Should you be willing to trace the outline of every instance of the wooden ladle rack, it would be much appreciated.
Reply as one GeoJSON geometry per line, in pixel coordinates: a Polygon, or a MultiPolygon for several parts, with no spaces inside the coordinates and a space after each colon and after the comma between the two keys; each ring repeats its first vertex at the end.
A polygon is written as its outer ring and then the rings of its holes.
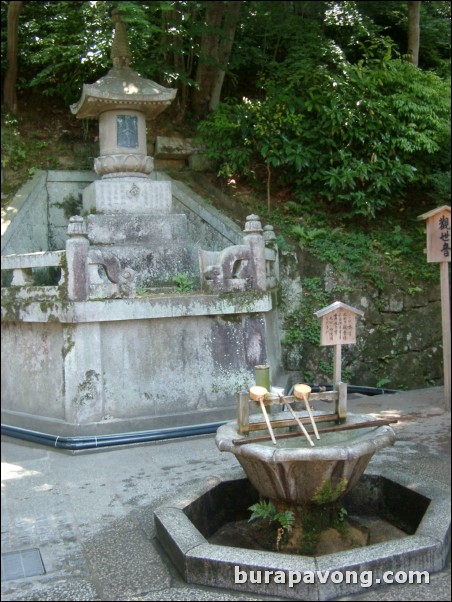
{"type": "Polygon", "coordinates": [[[282,439],[300,436],[304,435],[312,447],[313,446],[312,435],[319,439],[322,433],[345,430],[374,427],[395,423],[398,419],[374,420],[348,424],[343,424],[347,414],[347,383],[338,383],[334,391],[314,393],[310,392],[310,388],[305,385],[297,385],[295,391],[296,395],[286,396],[267,393],[263,387],[251,387],[250,392],[242,392],[238,394],[238,411],[237,416],[238,432],[245,437],[233,440],[236,445],[261,442],[271,440],[275,446],[278,439],[282,439]],[[307,398],[311,401],[325,401],[334,403],[334,412],[313,416],[307,398]],[[266,408],[274,404],[279,404],[286,407],[293,418],[281,419],[271,419],[267,412],[266,408]],[[254,419],[250,420],[250,403],[259,403],[265,420],[254,419]],[[304,401],[308,417],[297,416],[290,405],[301,400],[304,401]],[[281,434],[274,434],[273,429],[299,426],[296,432],[291,431],[281,434]],[[336,422],[336,424],[325,428],[317,428],[316,424],[325,422],[336,422]],[[251,432],[267,430],[269,435],[249,436],[251,432]],[[305,426],[310,424],[313,428],[312,432],[306,431],[305,426]]]}

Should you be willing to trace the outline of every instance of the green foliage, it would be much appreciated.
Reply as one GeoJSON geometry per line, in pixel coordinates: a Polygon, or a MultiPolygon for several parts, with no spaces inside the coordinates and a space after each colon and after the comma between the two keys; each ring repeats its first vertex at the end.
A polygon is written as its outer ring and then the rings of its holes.
{"type": "Polygon", "coordinates": [[[322,280],[318,277],[306,278],[302,280],[303,297],[298,309],[285,317],[284,329],[285,331],[284,344],[288,346],[294,345],[299,346],[305,343],[310,343],[317,346],[320,344],[320,321],[314,316],[314,312],[322,308],[331,302],[330,295],[325,292],[322,280]]]}
{"type": "MultiPolygon", "coordinates": [[[[327,46],[323,55],[317,59],[300,50],[281,65],[273,77],[263,81],[264,99],[245,99],[240,103],[225,103],[199,127],[211,159],[221,162],[220,175],[249,177],[256,174],[256,166],[264,164],[275,170],[281,180],[291,185],[299,202],[315,207],[315,203],[325,202],[338,212],[372,217],[391,206],[404,206],[415,188],[421,188],[439,175],[441,182],[445,181],[443,174],[449,169],[450,125],[450,90],[448,84],[432,73],[423,72],[405,61],[393,57],[394,47],[389,39],[366,46],[366,57],[354,65],[339,57],[332,63],[332,49],[327,46]]],[[[445,190],[438,186],[436,193],[444,194],[445,190]]],[[[438,202],[445,202],[446,198],[434,198],[438,202]]]]}
{"type": "Polygon", "coordinates": [[[6,114],[3,119],[2,128],[2,140],[1,163],[2,168],[7,168],[15,170],[21,167],[27,159],[27,148],[25,142],[21,137],[18,127],[18,119],[14,115],[6,114]]]}
{"type": "Polygon", "coordinates": [[[341,507],[338,512],[337,519],[337,520],[339,523],[343,523],[347,517],[348,515],[348,514],[347,510],[343,507],[341,507]]]}
{"type": "MultiPolygon", "coordinates": [[[[303,225],[292,226],[290,231],[299,246],[320,260],[331,265],[336,274],[359,278],[380,290],[384,289],[387,272],[397,273],[400,288],[409,294],[415,294],[418,287],[419,278],[428,281],[436,281],[437,275],[431,265],[424,262],[420,263],[417,258],[422,255],[425,244],[425,229],[416,222],[416,213],[411,211],[404,220],[400,215],[396,218],[387,219],[383,224],[374,226],[371,230],[365,225],[354,224],[352,236],[348,225],[340,224],[333,228],[318,228],[316,216],[305,218],[303,225]]],[[[335,293],[348,292],[336,288],[335,293]]]]}
{"type": "Polygon", "coordinates": [[[18,89],[39,87],[45,95],[58,95],[65,103],[74,102],[81,91],[82,84],[96,80],[109,66],[109,49],[111,42],[111,23],[108,13],[112,4],[108,2],[43,2],[39,3],[25,3],[20,17],[19,38],[19,46],[21,54],[21,68],[19,72],[18,89]]]}
{"type": "MultiPolygon", "coordinates": [[[[432,71],[443,77],[447,77],[450,73],[450,51],[451,31],[450,27],[451,11],[451,3],[445,1],[421,2],[421,11],[420,24],[421,32],[419,62],[420,68],[432,71]]],[[[408,17],[407,4],[404,0],[386,2],[361,1],[356,3],[358,9],[371,25],[373,35],[383,32],[392,39],[397,46],[400,53],[406,52],[408,17]]]]}
{"type": "Polygon", "coordinates": [[[293,511],[288,509],[278,512],[272,502],[262,500],[248,508],[253,512],[248,522],[251,522],[257,520],[263,520],[268,521],[271,526],[276,525],[276,534],[275,547],[278,552],[283,538],[283,537],[292,530],[295,520],[295,515],[293,511]]]}
{"type": "Polygon", "coordinates": [[[61,124],[60,110],[54,108],[54,114],[45,119],[40,112],[41,104],[38,100],[38,107],[17,115],[2,111],[2,166],[6,171],[5,180],[2,184],[2,192],[6,195],[12,194],[24,181],[35,174],[38,169],[54,169],[68,166],[68,161],[73,162],[74,168],[85,168],[86,156],[81,159],[76,154],[68,140],[72,143],[76,140],[69,131],[63,131],[55,124],[61,124]]]}
{"type": "Polygon", "coordinates": [[[291,245],[287,242],[284,236],[280,234],[279,233],[276,237],[276,241],[277,247],[280,253],[284,253],[289,251],[291,249],[291,245]]]}
{"type": "Polygon", "coordinates": [[[250,517],[249,522],[259,519],[268,519],[272,520],[276,512],[276,509],[272,502],[263,500],[249,507],[252,512],[250,517]]]}
{"type": "Polygon", "coordinates": [[[206,154],[208,158],[221,161],[219,175],[229,178],[236,174],[242,174],[250,177],[253,173],[252,160],[255,152],[252,143],[252,133],[253,123],[246,103],[238,104],[223,103],[211,118],[207,119],[200,124],[199,130],[203,140],[207,145],[206,154]],[[215,136],[211,130],[212,126],[215,130],[215,136]]]}
{"type": "Polygon", "coordinates": [[[273,502],[263,500],[249,507],[252,512],[249,522],[260,519],[268,520],[271,522],[276,522],[285,530],[290,530],[293,525],[295,518],[293,511],[287,510],[277,512],[273,502]]]}
{"type": "MultiPolygon", "coordinates": [[[[180,8],[186,13],[184,20],[179,10],[173,10],[172,3],[163,0],[156,2],[125,1],[121,2],[106,1],[100,2],[72,1],[25,3],[20,16],[19,35],[20,66],[19,70],[18,89],[37,88],[44,94],[60,98],[67,104],[78,100],[84,83],[90,83],[105,75],[112,65],[110,55],[113,28],[110,16],[111,10],[116,7],[121,11],[124,20],[128,25],[128,36],[133,55],[133,68],[142,75],[168,83],[184,76],[184,70],[165,63],[166,55],[177,47],[180,53],[186,52],[185,48],[190,46],[190,38],[186,35],[187,24],[191,25],[189,3],[184,2],[180,8]],[[175,39],[162,40],[168,32],[172,32],[175,39]],[[170,20],[176,18],[176,24],[170,20]],[[168,14],[169,20],[164,18],[168,14]]],[[[2,57],[6,57],[6,35],[2,36],[2,57]]],[[[6,20],[7,2],[2,2],[2,19],[6,20]]]]}
{"type": "Polygon", "coordinates": [[[63,211],[65,218],[68,219],[73,216],[80,215],[83,207],[82,194],[81,193],[77,194],[71,194],[65,197],[61,203],[55,203],[55,206],[61,208],[63,211]]]}
{"type": "MultiPolygon", "coordinates": [[[[361,295],[360,290],[369,290],[376,300],[386,298],[388,289],[396,288],[406,300],[438,283],[438,272],[435,266],[422,260],[425,243],[425,226],[416,220],[417,215],[426,210],[427,206],[422,210],[414,208],[377,222],[371,229],[365,225],[341,223],[330,215],[328,219],[335,227],[325,227],[324,213],[312,213],[301,219],[297,227],[292,226],[296,218],[286,217],[281,223],[284,231],[289,231],[302,249],[303,261],[314,266],[316,257],[321,263],[323,272],[327,263],[331,279],[315,276],[315,270],[301,281],[301,296],[296,306],[291,299],[291,307],[284,312],[284,330],[283,347],[285,356],[290,362],[291,368],[304,371],[306,382],[317,382],[319,378],[332,378],[331,347],[320,347],[320,322],[313,313],[337,300],[353,304],[361,295]],[[311,227],[316,235],[308,235],[311,227]]],[[[353,376],[346,368],[347,360],[343,368],[344,382],[353,382],[353,376]]],[[[388,375],[383,365],[382,371],[375,380],[388,375]]],[[[283,295],[282,308],[285,302],[283,295]]]]}
{"type": "Polygon", "coordinates": [[[302,225],[297,225],[292,228],[292,233],[296,238],[301,249],[303,249],[310,246],[315,240],[320,238],[324,239],[328,234],[326,229],[320,228],[310,228],[306,226],[302,225]]]}
{"type": "Polygon", "coordinates": [[[187,274],[183,273],[179,273],[172,278],[172,282],[178,291],[183,292],[190,292],[194,290],[195,284],[191,278],[187,274]]]}
{"type": "Polygon", "coordinates": [[[347,479],[340,479],[336,486],[334,488],[331,479],[329,479],[324,482],[320,488],[313,497],[313,501],[317,504],[321,505],[324,504],[330,504],[337,501],[339,497],[343,494],[347,486],[347,479]]]}
{"type": "MultiPolygon", "coordinates": [[[[196,67],[202,61],[200,43],[202,35],[208,33],[205,16],[209,1],[115,1],[91,2],[73,1],[24,2],[19,21],[19,88],[38,87],[47,93],[63,98],[66,103],[76,101],[83,83],[93,82],[111,67],[109,56],[112,36],[111,9],[117,7],[128,25],[130,43],[133,53],[133,67],[144,76],[153,78],[161,83],[176,84],[181,93],[180,104],[186,103],[186,87],[196,87],[196,67]]],[[[377,45],[384,36],[390,36],[393,47],[401,56],[406,50],[407,11],[406,2],[312,2],[308,1],[286,2],[282,0],[256,1],[241,2],[241,14],[231,58],[226,69],[225,88],[229,95],[261,98],[262,83],[259,78],[267,79],[294,60],[302,50],[304,56],[321,58],[328,65],[344,59],[353,64],[363,58],[363,46],[377,45]]],[[[421,13],[421,41],[420,66],[446,78],[450,72],[450,2],[422,2],[421,13]]],[[[2,72],[6,67],[6,26],[2,30],[2,72]]],[[[1,1],[2,22],[6,23],[9,2],[1,1]]],[[[315,61],[308,66],[318,67],[315,61]]]]}

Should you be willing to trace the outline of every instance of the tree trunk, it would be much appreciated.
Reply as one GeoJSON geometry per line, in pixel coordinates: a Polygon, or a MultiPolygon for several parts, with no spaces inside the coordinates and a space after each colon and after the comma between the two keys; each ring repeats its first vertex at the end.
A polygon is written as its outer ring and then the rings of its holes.
{"type": "Polygon", "coordinates": [[[23,1],[16,1],[14,0],[9,3],[7,17],[7,69],[4,81],[4,102],[9,111],[15,113],[17,110],[17,97],[16,86],[18,70],[18,34],[19,16],[22,9],[23,1]]]}
{"type": "Polygon", "coordinates": [[[408,46],[407,53],[409,57],[408,59],[414,66],[418,67],[419,55],[420,33],[420,15],[421,1],[408,1],[408,46]]]}
{"type": "Polygon", "coordinates": [[[197,88],[193,91],[192,102],[193,109],[196,116],[201,117],[207,113],[211,95],[211,83],[216,70],[215,66],[219,36],[225,6],[223,1],[214,0],[207,3],[206,16],[205,20],[206,30],[202,35],[201,40],[199,61],[196,73],[196,80],[197,88]]]}
{"type": "Polygon", "coordinates": [[[207,2],[205,25],[206,29],[201,38],[199,62],[196,73],[196,79],[197,89],[193,91],[192,102],[193,111],[197,117],[202,117],[218,104],[224,79],[224,74],[230,55],[240,10],[240,1],[215,1],[207,2]]]}
{"type": "Polygon", "coordinates": [[[213,79],[212,86],[212,91],[209,104],[209,110],[212,111],[216,109],[220,101],[221,93],[225,75],[225,70],[230,58],[237,26],[239,18],[241,6],[241,2],[237,1],[229,2],[229,6],[225,16],[224,33],[224,37],[220,40],[218,50],[218,60],[220,65],[213,79]]]}
{"type": "MultiPolygon", "coordinates": [[[[177,110],[175,120],[182,122],[185,118],[186,112],[188,108],[190,87],[188,82],[193,78],[194,45],[190,38],[190,31],[187,31],[184,19],[188,19],[189,24],[196,23],[198,12],[197,3],[189,3],[188,7],[184,6],[182,2],[176,1],[172,3],[172,10],[161,11],[161,28],[162,32],[161,39],[162,64],[170,68],[177,76],[176,84],[178,92],[172,108],[177,110]]],[[[161,83],[168,86],[168,81],[162,79],[161,83]]]]}
{"type": "Polygon", "coordinates": [[[271,167],[269,163],[266,163],[267,175],[267,208],[270,213],[271,210],[271,167]]]}

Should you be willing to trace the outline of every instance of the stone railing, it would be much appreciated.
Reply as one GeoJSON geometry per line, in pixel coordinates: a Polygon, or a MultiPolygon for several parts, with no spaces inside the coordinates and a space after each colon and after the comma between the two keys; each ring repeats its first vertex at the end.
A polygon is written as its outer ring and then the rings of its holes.
{"type": "Polygon", "coordinates": [[[135,272],[129,268],[122,269],[118,258],[110,251],[90,248],[90,244],[86,235],[85,223],[82,217],[76,216],[70,218],[68,229],[68,239],[66,243],[66,250],[7,255],[2,257],[2,272],[12,271],[12,278],[9,287],[22,287],[20,298],[33,298],[46,299],[58,297],[64,287],[64,294],[69,300],[78,301],[135,296],[135,272]],[[34,270],[52,267],[58,267],[62,271],[58,284],[53,286],[41,286],[35,280],[34,270]]]}
{"type": "Polygon", "coordinates": [[[9,286],[14,287],[23,287],[23,298],[37,297],[43,299],[56,297],[61,287],[65,285],[66,280],[65,257],[65,251],[50,251],[45,252],[41,252],[7,255],[1,257],[1,264],[2,274],[9,271],[13,273],[9,286]],[[37,271],[42,273],[42,269],[49,268],[60,268],[61,272],[57,285],[47,285],[43,286],[36,283],[37,275],[37,271]]]}
{"type": "Polygon", "coordinates": [[[68,234],[68,239],[66,243],[66,257],[68,269],[68,299],[79,301],[90,299],[97,299],[127,297],[135,297],[135,272],[130,268],[122,269],[119,260],[110,250],[90,249],[90,244],[87,237],[84,219],[78,216],[74,216],[69,219],[68,234]]]}
{"type": "MultiPolygon", "coordinates": [[[[119,258],[110,250],[91,247],[87,236],[85,222],[81,216],[72,216],[69,221],[66,251],[53,251],[10,255],[2,257],[2,271],[12,270],[11,287],[22,287],[20,298],[41,298],[64,297],[72,301],[135,297],[135,271],[129,267],[122,268],[119,258]],[[34,280],[33,269],[56,267],[61,269],[61,278],[56,286],[40,286],[34,280]]],[[[278,285],[279,278],[278,255],[275,235],[272,226],[266,226],[263,231],[258,216],[252,215],[247,217],[242,244],[230,246],[221,251],[199,251],[199,260],[202,288],[208,292],[265,291],[278,285]]]]}
{"type": "Polygon", "coordinates": [[[202,287],[211,292],[227,292],[253,290],[258,291],[265,291],[276,286],[279,279],[278,254],[275,235],[272,226],[266,226],[263,233],[258,215],[249,215],[246,222],[243,239],[243,244],[231,246],[218,252],[199,250],[199,261],[202,287]]]}

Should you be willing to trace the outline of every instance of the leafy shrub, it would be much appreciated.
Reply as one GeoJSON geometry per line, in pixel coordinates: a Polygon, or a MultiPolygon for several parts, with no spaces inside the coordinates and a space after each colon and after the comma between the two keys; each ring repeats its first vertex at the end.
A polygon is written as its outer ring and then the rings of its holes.
{"type": "Polygon", "coordinates": [[[2,120],[2,147],[1,164],[2,168],[10,168],[15,170],[21,167],[25,162],[27,158],[27,148],[25,143],[20,134],[18,127],[18,120],[14,115],[6,114],[2,120]]]}
{"type": "Polygon", "coordinates": [[[252,512],[248,522],[251,522],[258,519],[264,519],[270,522],[274,521],[280,524],[283,529],[288,530],[292,528],[295,519],[294,512],[290,510],[285,510],[278,512],[277,511],[273,503],[270,501],[263,500],[249,507],[252,512]]]}
{"type": "Polygon", "coordinates": [[[194,290],[195,284],[191,278],[187,274],[183,273],[179,273],[173,277],[172,281],[177,290],[181,292],[190,292],[194,290]]]}
{"type": "MultiPolygon", "coordinates": [[[[262,100],[245,98],[238,104],[225,103],[199,127],[210,157],[221,162],[220,174],[230,176],[236,174],[248,177],[253,175],[253,169],[258,163],[277,171],[279,176],[291,184],[297,197],[311,203],[318,201],[334,204],[338,210],[353,215],[375,216],[377,212],[397,203],[403,204],[412,189],[433,190],[429,184],[436,174],[444,174],[449,169],[450,125],[450,90],[447,83],[434,74],[417,69],[401,58],[391,58],[393,50],[390,41],[385,41],[380,49],[369,49],[367,59],[353,64],[344,59],[332,61],[331,53],[316,61],[300,51],[279,68],[275,77],[262,83],[265,95],[262,100]]],[[[445,185],[436,187],[436,200],[444,203],[445,185]]]]}

